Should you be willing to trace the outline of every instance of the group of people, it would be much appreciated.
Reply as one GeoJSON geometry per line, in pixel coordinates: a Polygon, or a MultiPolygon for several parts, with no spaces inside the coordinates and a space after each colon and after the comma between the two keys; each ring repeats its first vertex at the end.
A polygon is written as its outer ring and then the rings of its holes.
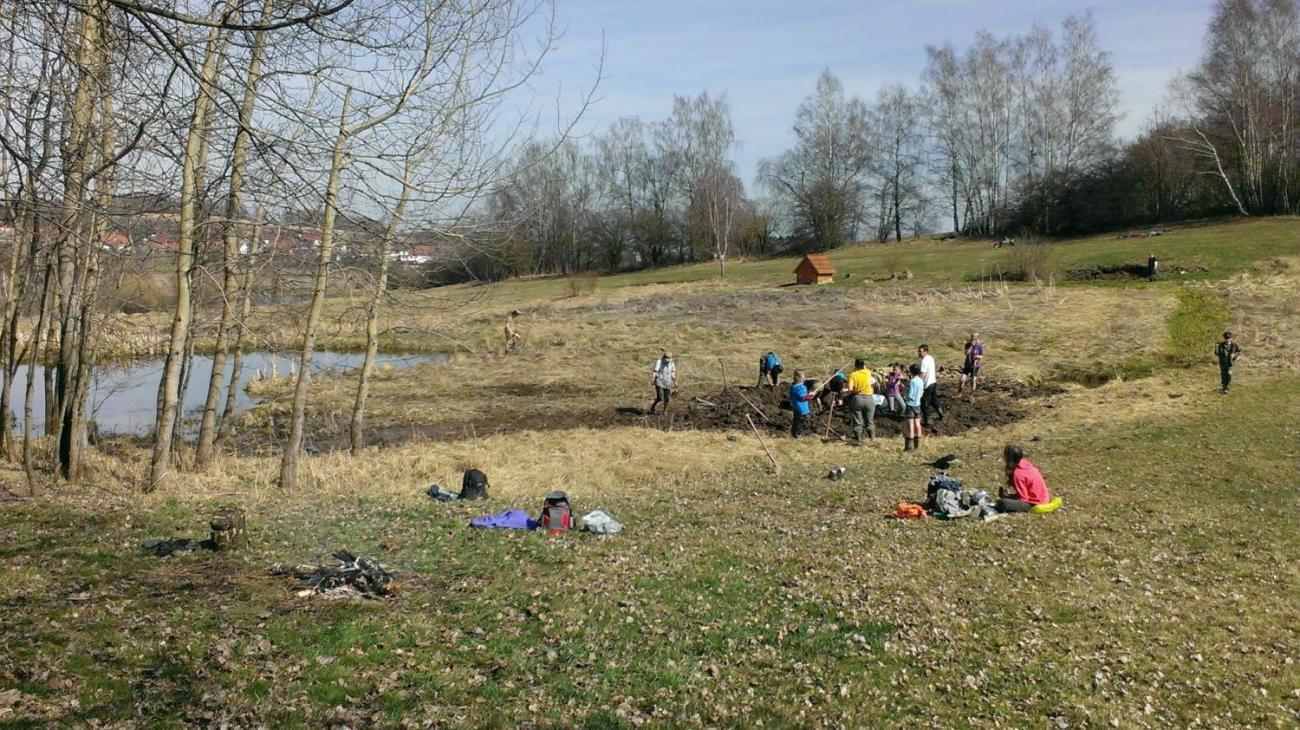
{"type": "MultiPolygon", "coordinates": [[[[919,449],[923,431],[932,415],[942,420],[943,411],[938,398],[936,364],[927,344],[918,346],[917,361],[905,367],[895,362],[883,379],[868,368],[864,358],[855,359],[852,371],[839,370],[822,384],[809,380],[802,369],[794,370],[787,398],[794,413],[790,434],[797,439],[805,432],[814,404],[831,410],[838,405],[849,409],[855,442],[874,438],[877,390],[891,412],[901,412],[908,423],[904,451],[919,449]]],[[[998,514],[1025,512],[1051,501],[1051,496],[1042,474],[1025,456],[1020,447],[1008,444],[1004,449],[1005,485],[995,505],[998,514]]],[[[665,412],[677,385],[677,367],[672,353],[665,351],[654,363],[651,378],[656,397],[649,410],[653,414],[660,403],[665,412]]],[[[968,385],[975,390],[985,350],[977,332],[967,339],[959,392],[968,385]]],[[[779,387],[784,367],[774,351],[770,351],[759,358],[759,386],[779,387]]]]}
{"type": "MultiPolygon", "coordinates": [[[[850,416],[855,443],[875,439],[875,415],[878,407],[886,406],[891,414],[902,417],[908,424],[904,450],[918,450],[924,429],[930,428],[932,419],[942,420],[944,415],[937,384],[937,365],[928,345],[918,346],[916,362],[909,365],[893,363],[883,378],[868,368],[865,358],[856,358],[852,370],[840,369],[824,382],[808,379],[802,369],[796,369],[787,395],[794,414],[791,430],[792,437],[797,438],[804,433],[814,404],[823,409],[846,408],[850,416]]],[[[665,351],[654,363],[651,374],[655,397],[649,409],[650,414],[665,413],[677,384],[677,369],[672,353],[665,351]]],[[[958,391],[959,395],[969,385],[972,390],[976,390],[984,356],[984,345],[978,333],[971,333],[965,345],[965,357],[958,391]]],[[[773,350],[759,357],[758,386],[779,387],[784,367],[780,358],[773,350]]]]}

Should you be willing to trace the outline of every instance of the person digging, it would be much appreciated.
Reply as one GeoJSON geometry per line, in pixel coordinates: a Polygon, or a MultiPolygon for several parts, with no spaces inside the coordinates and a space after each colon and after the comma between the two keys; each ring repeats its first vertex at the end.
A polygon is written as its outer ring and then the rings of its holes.
{"type": "Polygon", "coordinates": [[[778,385],[780,376],[783,371],[783,366],[780,359],[772,350],[759,358],[759,375],[758,386],[766,384],[775,389],[778,385]]]}
{"type": "Polygon", "coordinates": [[[932,428],[931,421],[932,412],[938,420],[943,420],[944,414],[939,398],[937,384],[937,367],[935,359],[931,354],[928,345],[923,344],[918,347],[918,364],[924,384],[921,406],[922,425],[927,428],[932,428]]]}
{"type": "Polygon", "coordinates": [[[874,389],[872,383],[872,375],[863,358],[856,358],[854,364],[854,370],[848,375],[844,397],[849,407],[855,442],[860,445],[863,443],[863,434],[865,430],[868,440],[874,440],[875,433],[874,418],[875,412],[874,389]]]}
{"type": "Polygon", "coordinates": [[[978,332],[971,333],[965,346],[965,357],[958,390],[958,396],[962,393],[968,381],[972,392],[977,391],[978,379],[984,356],[984,347],[978,332]]]}
{"type": "Polygon", "coordinates": [[[677,371],[675,362],[671,353],[665,351],[653,367],[651,383],[655,390],[655,399],[650,408],[650,414],[654,415],[656,406],[662,402],[663,406],[662,412],[666,414],[670,399],[677,386],[677,371]]]}
{"type": "Polygon", "coordinates": [[[799,438],[811,413],[810,402],[814,401],[826,385],[819,385],[810,392],[807,386],[803,370],[796,370],[793,375],[794,379],[788,391],[788,397],[793,413],[791,432],[793,438],[799,438]]]}

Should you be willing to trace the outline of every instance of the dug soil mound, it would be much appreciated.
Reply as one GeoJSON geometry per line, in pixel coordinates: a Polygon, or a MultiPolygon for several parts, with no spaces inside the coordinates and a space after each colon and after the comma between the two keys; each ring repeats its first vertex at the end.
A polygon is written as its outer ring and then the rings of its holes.
{"type": "MultiPolygon", "coordinates": [[[[485,411],[472,417],[451,417],[407,424],[376,424],[365,431],[367,446],[388,447],[412,441],[449,442],[524,431],[555,431],[581,428],[602,429],[635,426],[665,430],[748,431],[747,415],[765,432],[789,432],[793,414],[786,399],[787,383],[776,389],[752,386],[728,387],[701,395],[688,391],[679,393],[666,414],[647,412],[648,400],[634,400],[620,406],[581,406],[564,395],[581,395],[563,386],[555,392],[530,390],[527,398],[500,397],[485,411]],[[547,397],[558,399],[553,405],[547,397]]],[[[1012,381],[981,382],[980,391],[955,396],[955,379],[940,380],[944,419],[933,422],[931,433],[953,436],[974,428],[1003,426],[1023,419],[1052,391],[1012,381]]],[[[344,423],[309,419],[307,446],[309,452],[339,451],[349,448],[349,434],[344,423]]],[[[829,408],[828,404],[815,403],[808,430],[820,437],[850,437],[852,432],[849,413],[842,407],[829,408]]],[[[272,454],[285,437],[285,433],[261,430],[237,432],[236,440],[241,453],[272,454]]],[[[907,426],[899,414],[890,414],[887,407],[878,407],[875,420],[877,437],[901,436],[907,426]]]]}
{"type": "MultiPolygon", "coordinates": [[[[1148,267],[1143,263],[1092,267],[1070,270],[1066,272],[1066,279],[1073,281],[1107,280],[1114,281],[1141,280],[1147,279],[1148,267]]],[[[1208,272],[1207,268],[1200,266],[1185,266],[1170,262],[1160,261],[1159,276],[1163,277],[1172,276],[1184,276],[1208,272]]]]}
{"type": "MultiPolygon", "coordinates": [[[[671,421],[672,428],[693,428],[699,430],[748,430],[747,417],[751,417],[757,427],[775,431],[788,431],[793,420],[784,385],[777,390],[761,387],[730,387],[709,396],[683,399],[667,417],[640,416],[644,421],[671,421]]],[[[955,388],[945,382],[941,387],[941,401],[945,417],[932,423],[933,432],[942,435],[955,435],[974,428],[1003,426],[1020,420],[1030,413],[1036,398],[1050,394],[1049,390],[1037,389],[1012,381],[982,384],[979,391],[955,396],[955,388]]],[[[829,408],[829,400],[825,405],[815,402],[809,427],[819,435],[829,434],[833,437],[852,435],[850,414],[842,407],[829,408]]],[[[886,405],[876,408],[875,425],[877,437],[901,436],[907,427],[900,413],[891,414],[886,405]]]]}

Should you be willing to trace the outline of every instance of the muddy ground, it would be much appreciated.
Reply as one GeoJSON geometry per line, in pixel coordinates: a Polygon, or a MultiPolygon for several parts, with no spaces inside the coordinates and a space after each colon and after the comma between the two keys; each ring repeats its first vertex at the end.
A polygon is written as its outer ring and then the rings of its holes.
{"type": "MultiPolygon", "coordinates": [[[[787,382],[776,389],[752,386],[732,386],[704,393],[681,392],[665,414],[648,412],[651,393],[639,400],[630,398],[624,405],[592,407],[574,406],[598,395],[594,389],[587,400],[571,386],[562,387],[563,393],[499,393],[496,407],[490,404],[474,418],[437,420],[421,423],[376,425],[366,431],[366,445],[384,447],[416,440],[447,442],[528,430],[547,431],[581,428],[602,429],[630,426],[670,430],[749,431],[747,415],[762,432],[773,434],[790,431],[792,415],[786,396],[787,382]],[[547,396],[564,401],[555,407],[547,407],[547,396]]],[[[941,380],[941,399],[945,417],[931,424],[930,434],[957,435],[974,428],[1000,427],[1023,419],[1055,391],[1050,388],[1038,388],[1014,381],[983,382],[979,391],[956,396],[956,378],[941,380]]],[[[348,449],[349,441],[346,424],[309,419],[305,447],[313,453],[348,449]]],[[[850,437],[852,428],[845,408],[815,405],[809,428],[819,437],[850,437]]],[[[241,432],[237,437],[239,451],[262,455],[276,451],[286,434],[260,429],[241,432]]],[[[886,406],[876,410],[876,436],[884,438],[901,436],[906,426],[900,414],[890,414],[886,406]]]]}
{"type": "MultiPolygon", "coordinates": [[[[1099,266],[1070,270],[1066,272],[1066,279],[1073,281],[1102,280],[1115,281],[1143,280],[1147,278],[1148,271],[1146,263],[1105,266],[1099,266]]],[[[1204,267],[1191,265],[1180,265],[1176,263],[1161,261],[1159,268],[1159,276],[1182,276],[1205,273],[1209,270],[1204,267]]]]}

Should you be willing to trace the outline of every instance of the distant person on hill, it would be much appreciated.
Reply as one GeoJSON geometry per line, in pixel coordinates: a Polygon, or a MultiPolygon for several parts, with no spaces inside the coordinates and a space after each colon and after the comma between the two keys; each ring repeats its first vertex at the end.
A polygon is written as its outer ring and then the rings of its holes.
{"type": "Polygon", "coordinates": [[[811,391],[808,389],[802,370],[795,370],[793,380],[788,392],[788,397],[794,414],[792,423],[791,432],[792,437],[798,439],[803,432],[804,426],[811,412],[809,403],[817,397],[823,386],[819,386],[811,391]]]}
{"type": "Polygon", "coordinates": [[[996,512],[986,516],[985,520],[994,519],[1010,512],[1029,512],[1032,507],[1050,502],[1051,497],[1043,476],[1035,466],[1025,457],[1020,447],[1009,443],[1004,449],[1004,467],[1006,479],[1006,487],[1001,490],[1000,498],[995,505],[996,512]]]}
{"type": "Polygon", "coordinates": [[[905,400],[904,418],[907,424],[907,431],[905,437],[905,450],[919,450],[922,430],[920,411],[924,390],[924,383],[919,365],[913,363],[909,369],[909,378],[907,388],[907,394],[905,400]]]}
{"type": "Polygon", "coordinates": [[[1154,253],[1149,255],[1147,266],[1147,276],[1149,281],[1155,281],[1157,277],[1159,263],[1154,253]]]}
{"type": "Polygon", "coordinates": [[[875,406],[872,372],[867,368],[864,358],[856,358],[853,371],[847,377],[845,398],[848,400],[854,437],[857,443],[862,444],[864,429],[868,439],[874,439],[875,432],[874,421],[875,406]]]}
{"type": "Polygon", "coordinates": [[[1220,368],[1221,378],[1221,393],[1226,394],[1228,392],[1232,377],[1232,368],[1241,351],[1240,347],[1236,344],[1230,331],[1224,331],[1222,340],[1216,345],[1215,354],[1220,368]]]}
{"type": "Polygon", "coordinates": [[[935,413],[939,420],[943,420],[943,411],[939,401],[937,385],[937,366],[934,358],[930,353],[928,345],[923,344],[918,347],[918,363],[925,388],[921,403],[922,422],[925,427],[931,427],[931,412],[935,413]]]}
{"type": "Polygon", "coordinates": [[[759,385],[763,385],[765,382],[774,388],[779,384],[779,379],[780,375],[783,371],[783,366],[780,359],[772,350],[760,357],[759,366],[759,385]]]}
{"type": "Polygon", "coordinates": [[[517,347],[521,337],[515,326],[516,319],[521,313],[517,310],[512,310],[507,317],[504,327],[505,346],[505,350],[507,354],[514,352],[517,347]]]}
{"type": "Polygon", "coordinates": [[[969,378],[972,392],[977,390],[977,380],[984,356],[984,346],[978,333],[972,332],[965,345],[965,357],[959,385],[958,394],[961,394],[969,378]]]}
{"type": "Polygon", "coordinates": [[[659,359],[654,364],[651,383],[655,390],[656,396],[650,408],[650,415],[655,414],[655,407],[662,402],[663,406],[662,412],[666,413],[671,397],[677,386],[677,369],[672,353],[665,351],[659,359]]]}

